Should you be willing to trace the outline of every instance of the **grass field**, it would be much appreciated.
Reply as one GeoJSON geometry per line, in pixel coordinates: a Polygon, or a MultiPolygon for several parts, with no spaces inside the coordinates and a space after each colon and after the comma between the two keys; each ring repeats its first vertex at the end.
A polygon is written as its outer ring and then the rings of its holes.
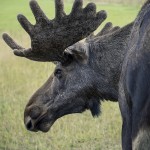
{"type": "MultiPolygon", "coordinates": [[[[23,121],[23,114],[25,105],[32,94],[37,89],[45,82],[52,71],[54,67],[51,63],[44,63],[36,62],[13,56],[12,52],[0,38],[0,150],[121,150],[121,119],[119,109],[117,103],[107,102],[102,103],[102,115],[98,118],[92,118],[91,114],[88,111],[80,115],[69,115],[59,119],[48,133],[31,133],[25,129],[23,121]]],[[[16,18],[16,14],[22,13],[26,16],[34,23],[34,19],[28,6],[28,0],[0,0],[0,33],[7,31],[9,33],[23,45],[29,48],[30,42],[29,38],[27,35],[19,25],[16,18]]],[[[103,5],[97,4],[97,10],[105,9],[108,13],[108,17],[107,21],[112,21],[116,25],[122,26],[132,21],[135,17],[140,7],[113,5],[103,5]]],[[[53,0],[39,0],[39,3],[49,17],[54,17],[54,9],[53,0]]],[[[67,0],[65,7],[66,11],[69,13],[72,3],[67,0]]]]}

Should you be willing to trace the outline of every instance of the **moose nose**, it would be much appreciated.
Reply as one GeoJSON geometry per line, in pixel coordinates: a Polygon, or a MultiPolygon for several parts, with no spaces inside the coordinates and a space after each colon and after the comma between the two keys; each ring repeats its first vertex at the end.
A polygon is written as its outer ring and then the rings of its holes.
{"type": "Polygon", "coordinates": [[[36,123],[42,112],[41,110],[43,110],[41,108],[35,105],[33,106],[26,107],[24,114],[24,123],[27,129],[28,130],[36,132],[38,130],[36,126],[35,128],[36,124],[36,123]]]}
{"type": "Polygon", "coordinates": [[[32,122],[33,121],[29,120],[28,121],[26,124],[26,128],[29,130],[31,130],[33,127],[32,122]]]}
{"type": "Polygon", "coordinates": [[[32,120],[29,116],[28,119],[27,117],[25,121],[25,125],[27,129],[28,130],[33,131],[37,131],[34,129],[34,125],[32,120]]]}

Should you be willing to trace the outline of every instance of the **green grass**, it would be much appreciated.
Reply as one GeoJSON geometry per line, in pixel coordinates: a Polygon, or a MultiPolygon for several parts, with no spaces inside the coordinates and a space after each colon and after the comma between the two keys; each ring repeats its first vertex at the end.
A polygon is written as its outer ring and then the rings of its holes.
{"type": "MultiPolygon", "coordinates": [[[[54,66],[50,63],[44,63],[34,62],[21,58],[13,56],[11,51],[0,38],[0,150],[73,150],[121,150],[121,119],[119,109],[117,103],[107,102],[102,103],[102,115],[98,118],[92,118],[91,114],[88,111],[80,115],[69,115],[62,118],[57,121],[49,132],[45,134],[43,133],[33,133],[26,130],[23,123],[23,116],[24,108],[30,97],[47,79],[53,70],[54,66]]],[[[28,6],[28,0],[0,0],[1,5],[0,6],[0,33],[6,31],[9,33],[23,45],[27,47],[31,44],[28,36],[21,28],[19,24],[16,19],[16,15],[21,12],[27,16],[33,23],[35,22],[31,12],[28,6]]],[[[116,25],[122,26],[132,21],[135,17],[139,9],[139,7],[115,5],[102,5],[98,4],[97,10],[105,9],[108,13],[108,17],[107,21],[112,21],[116,25]]],[[[54,13],[53,0],[39,0],[39,3],[49,17],[53,17],[54,13]]],[[[69,12],[72,4],[69,0],[66,3],[65,7],[68,13],[69,12]]]]}

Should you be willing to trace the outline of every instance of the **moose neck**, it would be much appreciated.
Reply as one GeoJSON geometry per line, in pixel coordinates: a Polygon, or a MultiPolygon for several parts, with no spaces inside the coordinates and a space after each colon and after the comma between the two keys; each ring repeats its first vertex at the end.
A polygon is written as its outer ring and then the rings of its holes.
{"type": "Polygon", "coordinates": [[[98,92],[102,98],[107,100],[116,101],[118,100],[118,85],[120,77],[122,65],[125,55],[128,49],[127,48],[127,42],[130,35],[131,30],[133,25],[133,23],[131,23],[111,34],[108,34],[104,36],[100,37],[96,40],[92,41],[94,42],[89,43],[90,48],[90,64],[94,70],[96,72],[97,72],[96,78],[97,82],[97,88],[98,92]]]}

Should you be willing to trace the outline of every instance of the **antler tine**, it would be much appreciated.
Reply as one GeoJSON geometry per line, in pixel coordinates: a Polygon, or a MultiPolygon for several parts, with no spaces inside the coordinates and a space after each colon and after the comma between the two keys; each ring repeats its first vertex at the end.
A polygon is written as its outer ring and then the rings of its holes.
{"type": "Polygon", "coordinates": [[[17,17],[17,18],[19,22],[26,32],[30,35],[32,35],[33,31],[34,26],[33,28],[33,26],[27,19],[24,15],[19,14],[17,17]]]}
{"type": "Polygon", "coordinates": [[[56,7],[55,12],[55,17],[57,20],[60,19],[65,16],[64,7],[63,0],[55,0],[55,9],[56,7]]]}
{"type": "Polygon", "coordinates": [[[38,1],[32,0],[30,2],[30,7],[35,17],[37,23],[38,23],[42,20],[40,19],[48,21],[48,19],[44,13],[41,9],[37,2],[38,1]]]}
{"type": "MultiPolygon", "coordinates": [[[[30,2],[30,6],[33,13],[35,17],[37,23],[42,23],[45,19],[47,23],[48,19],[41,9],[38,4],[35,0],[31,0],[30,2]]],[[[24,15],[20,14],[17,16],[19,22],[21,25],[30,36],[34,35],[33,34],[33,31],[34,27],[27,19],[24,15]]]]}
{"type": "Polygon", "coordinates": [[[23,49],[23,47],[22,47],[15,42],[7,33],[4,33],[2,36],[4,40],[11,49],[23,49]]]}
{"type": "Polygon", "coordinates": [[[32,56],[32,53],[31,48],[27,49],[26,49],[19,45],[6,33],[5,32],[2,36],[4,40],[11,49],[13,49],[14,54],[17,56],[24,57],[28,57],[32,56]]]}
{"type": "Polygon", "coordinates": [[[81,12],[83,5],[83,0],[75,0],[72,8],[71,15],[75,17],[76,16],[78,16],[78,13],[76,12],[81,12]]]}
{"type": "Polygon", "coordinates": [[[96,15],[96,20],[98,21],[99,25],[107,18],[107,15],[105,11],[103,10],[99,11],[96,15]]]}
{"type": "Polygon", "coordinates": [[[102,36],[104,36],[104,35],[112,33],[118,30],[119,29],[121,28],[118,26],[113,27],[112,23],[110,22],[106,23],[105,25],[97,35],[94,35],[94,33],[90,34],[85,40],[87,42],[95,40],[102,36]]]}
{"type": "Polygon", "coordinates": [[[108,33],[112,28],[112,26],[113,26],[111,22],[107,22],[109,23],[106,23],[104,27],[102,29],[96,36],[101,36],[108,33]]]}
{"type": "Polygon", "coordinates": [[[106,34],[111,30],[113,25],[111,24],[113,23],[109,22],[105,24],[105,25],[97,35],[94,35],[94,33],[92,33],[86,38],[86,42],[90,41],[97,38],[97,37],[102,36],[106,34]]]}
{"type": "Polygon", "coordinates": [[[94,3],[90,3],[83,9],[85,10],[83,10],[86,15],[87,18],[90,18],[91,16],[91,18],[96,16],[96,5],[94,3]]]}

